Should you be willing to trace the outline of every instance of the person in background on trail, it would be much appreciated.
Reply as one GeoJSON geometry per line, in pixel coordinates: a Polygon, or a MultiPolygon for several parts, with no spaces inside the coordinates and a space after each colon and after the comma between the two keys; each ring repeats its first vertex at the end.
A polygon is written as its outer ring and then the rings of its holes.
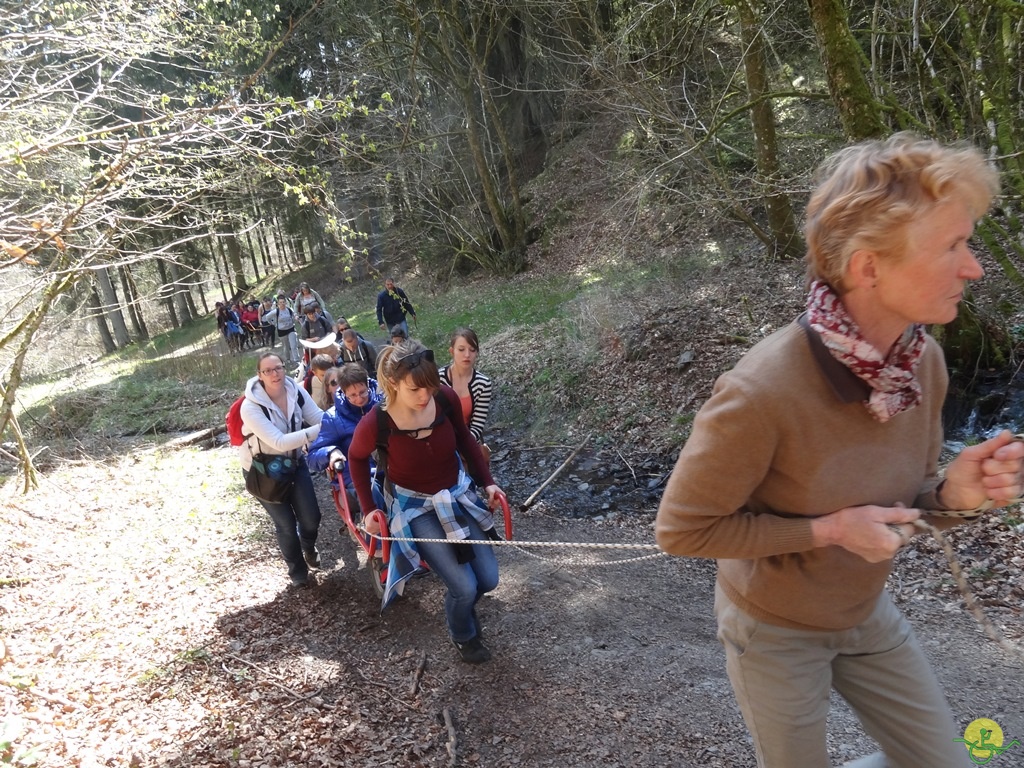
{"type": "Polygon", "coordinates": [[[481,664],[491,658],[480,638],[481,627],[474,608],[479,598],[498,585],[498,564],[491,546],[467,543],[485,540],[494,527],[491,512],[502,490],[496,485],[478,446],[466,426],[456,393],[440,382],[432,351],[415,341],[383,349],[378,356],[378,380],[384,391],[386,405],[377,406],[359,422],[349,449],[349,466],[362,510],[385,509],[391,534],[400,538],[443,539],[443,543],[397,541],[392,545],[383,606],[403,590],[405,580],[421,570],[424,559],[446,585],[445,612],[448,631],[464,662],[481,664]],[[370,457],[382,437],[386,446],[386,481],[379,468],[371,488],[370,457]],[[487,506],[479,498],[470,478],[486,491],[487,506]],[[468,475],[458,455],[468,458],[468,475]]]}
{"type": "Polygon", "coordinates": [[[308,283],[304,281],[300,283],[298,290],[294,296],[294,302],[292,308],[296,314],[301,316],[305,314],[309,306],[315,303],[326,313],[327,311],[327,305],[316,291],[311,289],[308,283]]]}
{"type": "MultiPolygon", "coordinates": [[[[339,339],[341,338],[345,330],[349,330],[351,326],[345,317],[341,317],[335,322],[334,329],[339,339]]],[[[365,340],[365,338],[359,331],[355,331],[357,336],[361,340],[365,340]]],[[[371,377],[375,375],[375,370],[370,373],[371,377]]]]}
{"type": "Polygon", "coordinates": [[[320,353],[314,356],[310,363],[309,369],[303,381],[303,388],[310,393],[314,401],[324,412],[333,405],[333,393],[328,397],[326,390],[326,375],[329,370],[335,367],[335,359],[329,354],[320,353]]]}
{"type": "Polygon", "coordinates": [[[471,329],[463,327],[455,330],[451,336],[449,351],[453,362],[439,369],[439,375],[442,383],[451,387],[459,397],[464,418],[473,436],[481,446],[485,458],[489,461],[490,451],[483,443],[483,430],[489,415],[493,387],[490,379],[475,368],[479,352],[479,342],[477,334],[471,329]]]}
{"type": "Polygon", "coordinates": [[[265,297],[258,308],[258,312],[260,319],[264,343],[265,346],[274,347],[276,344],[275,334],[276,330],[274,324],[266,320],[265,316],[274,309],[274,303],[272,297],[265,297]]]}
{"type": "Polygon", "coordinates": [[[302,338],[309,341],[318,341],[333,332],[332,329],[333,322],[326,316],[322,312],[320,306],[316,303],[306,304],[304,320],[303,318],[301,322],[302,338]]]}
{"type": "Polygon", "coordinates": [[[301,350],[302,356],[299,367],[295,375],[296,380],[303,382],[304,387],[309,392],[310,380],[313,375],[311,366],[312,360],[315,356],[322,355],[329,357],[333,365],[337,364],[337,357],[341,352],[335,341],[335,336],[332,330],[324,338],[314,341],[300,339],[301,350]]]}
{"type": "Polygon", "coordinates": [[[241,316],[242,307],[240,303],[236,302],[231,304],[226,311],[225,336],[230,350],[240,352],[243,348],[245,336],[245,332],[242,325],[241,316]]]}
{"type": "Polygon", "coordinates": [[[412,304],[403,290],[395,285],[393,278],[386,278],[385,287],[377,296],[376,311],[377,321],[380,328],[386,330],[400,325],[408,336],[407,314],[416,319],[416,313],[412,304]]]}
{"type": "Polygon", "coordinates": [[[241,315],[242,326],[245,333],[245,340],[244,345],[256,346],[257,342],[261,340],[261,327],[259,309],[259,302],[255,301],[251,301],[243,307],[241,315]]]}
{"type": "Polygon", "coordinates": [[[258,453],[291,456],[298,463],[294,484],[286,501],[276,503],[259,500],[273,521],[278,545],[287,566],[291,584],[305,587],[309,582],[309,568],[320,568],[320,556],[316,546],[321,515],[313,485],[303,454],[319,435],[323,413],[310,397],[301,393],[295,381],[287,377],[282,360],[275,352],[264,352],[258,358],[257,375],[249,380],[240,412],[245,440],[239,448],[243,477],[252,471],[252,456],[258,453]]]}
{"type": "MultiPolygon", "coordinates": [[[[337,372],[338,387],[333,408],[328,410],[323,420],[320,434],[310,449],[308,462],[311,472],[321,472],[339,462],[346,462],[350,444],[359,421],[376,405],[382,401],[383,396],[375,379],[368,377],[362,366],[354,362],[332,370],[337,372]]],[[[351,476],[349,466],[345,463],[340,476],[349,497],[349,506],[355,520],[358,524],[360,508],[351,476]]]]}
{"type": "Polygon", "coordinates": [[[277,306],[263,315],[262,320],[275,328],[276,334],[282,340],[287,364],[292,367],[299,362],[299,355],[297,350],[295,322],[296,316],[293,310],[289,307],[285,296],[279,295],[277,299],[277,306]]]}
{"type": "Polygon", "coordinates": [[[216,318],[218,330],[226,339],[227,337],[227,323],[230,318],[230,311],[226,305],[222,302],[218,301],[215,305],[216,318]]]}
{"type": "Polygon", "coordinates": [[[336,365],[325,373],[324,378],[324,386],[325,392],[328,402],[327,408],[321,409],[326,411],[335,406],[336,399],[340,390],[340,383],[341,367],[336,365]]]}
{"type": "Polygon", "coordinates": [[[377,353],[373,345],[369,342],[360,338],[355,331],[350,328],[342,332],[341,363],[357,363],[363,367],[368,376],[373,376],[376,372],[377,353]]]}
{"type": "Polygon", "coordinates": [[[401,325],[397,325],[392,327],[389,333],[390,333],[391,346],[396,346],[409,339],[407,329],[401,325]]]}
{"type": "Polygon", "coordinates": [[[943,442],[941,412],[949,378],[939,344],[925,333],[925,325],[952,322],[968,283],[984,274],[968,244],[976,221],[984,214],[997,190],[997,177],[980,152],[963,146],[947,147],[906,133],[845,148],[823,164],[807,208],[805,230],[810,288],[805,311],[796,321],[755,345],[733,369],[719,378],[697,417],[664,492],[656,520],[657,542],[668,554],[718,558],[715,609],[730,680],[763,768],[829,767],[825,731],[831,687],[846,700],[882,752],[847,765],[901,768],[949,768],[969,765],[943,694],[913,631],[884,588],[898,550],[909,541],[918,518],[943,529],[957,522],[935,511],[971,510],[989,500],[999,506],[1020,494],[1023,447],[1008,431],[962,451],[939,476],[938,461],[943,442]]]}

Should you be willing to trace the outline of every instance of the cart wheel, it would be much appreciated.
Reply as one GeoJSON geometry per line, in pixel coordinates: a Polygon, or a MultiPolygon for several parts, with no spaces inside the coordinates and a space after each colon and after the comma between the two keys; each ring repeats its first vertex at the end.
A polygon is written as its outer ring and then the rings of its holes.
{"type": "Polygon", "coordinates": [[[381,557],[369,557],[369,570],[374,587],[378,597],[383,597],[385,589],[387,577],[387,569],[381,557]]]}

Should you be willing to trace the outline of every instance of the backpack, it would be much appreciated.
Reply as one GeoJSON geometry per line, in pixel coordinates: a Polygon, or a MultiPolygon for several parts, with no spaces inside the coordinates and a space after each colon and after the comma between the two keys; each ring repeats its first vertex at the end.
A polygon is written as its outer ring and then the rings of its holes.
{"type": "MultiPolygon", "coordinates": [[[[225,422],[230,444],[237,447],[244,443],[249,436],[242,433],[242,419],[240,413],[241,406],[245,399],[244,393],[234,401],[229,408],[225,416],[225,422]]],[[[298,402],[300,409],[304,407],[305,399],[301,390],[298,393],[298,402]]],[[[258,404],[268,419],[270,416],[269,411],[265,406],[258,404]]]]}
{"type": "MultiPolygon", "coordinates": [[[[391,432],[390,420],[386,413],[379,404],[374,406],[377,419],[377,435],[375,447],[376,463],[375,480],[380,483],[382,489],[386,487],[387,479],[387,468],[388,444],[391,432]]],[[[453,407],[449,399],[438,390],[434,395],[435,403],[447,420],[452,421],[453,407]]]]}

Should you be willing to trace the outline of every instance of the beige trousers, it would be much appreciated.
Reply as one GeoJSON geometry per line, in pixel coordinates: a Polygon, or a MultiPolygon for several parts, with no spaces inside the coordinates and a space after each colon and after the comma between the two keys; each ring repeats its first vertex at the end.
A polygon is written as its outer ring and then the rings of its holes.
{"type": "Polygon", "coordinates": [[[756,747],[758,768],[831,768],[826,747],[826,719],[832,687],[848,702],[867,732],[882,747],[880,754],[856,761],[856,765],[885,768],[968,768],[972,765],[964,744],[953,742],[959,735],[940,687],[908,623],[883,591],[871,616],[859,626],[845,631],[821,632],[788,629],[758,621],[737,608],[716,585],[715,609],[719,626],[718,636],[726,651],[728,674],[741,710],[756,747]]]}

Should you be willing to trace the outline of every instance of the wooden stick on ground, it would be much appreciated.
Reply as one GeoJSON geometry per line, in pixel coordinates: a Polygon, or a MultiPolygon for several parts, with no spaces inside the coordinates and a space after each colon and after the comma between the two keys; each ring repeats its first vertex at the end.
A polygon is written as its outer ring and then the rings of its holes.
{"type": "Polygon", "coordinates": [[[529,508],[539,496],[542,491],[566,468],[584,447],[588,443],[590,436],[588,435],[561,465],[545,480],[523,504],[521,508],[524,510],[529,508]]]}
{"type": "Polygon", "coordinates": [[[427,655],[425,651],[421,655],[419,662],[413,676],[413,677],[409,690],[409,696],[415,696],[418,690],[420,680],[424,671],[427,659],[427,655]]]}
{"type": "Polygon", "coordinates": [[[446,706],[442,713],[444,722],[448,732],[448,740],[446,746],[446,750],[449,756],[448,767],[455,768],[457,761],[457,737],[453,721],[449,710],[446,706]]]}

